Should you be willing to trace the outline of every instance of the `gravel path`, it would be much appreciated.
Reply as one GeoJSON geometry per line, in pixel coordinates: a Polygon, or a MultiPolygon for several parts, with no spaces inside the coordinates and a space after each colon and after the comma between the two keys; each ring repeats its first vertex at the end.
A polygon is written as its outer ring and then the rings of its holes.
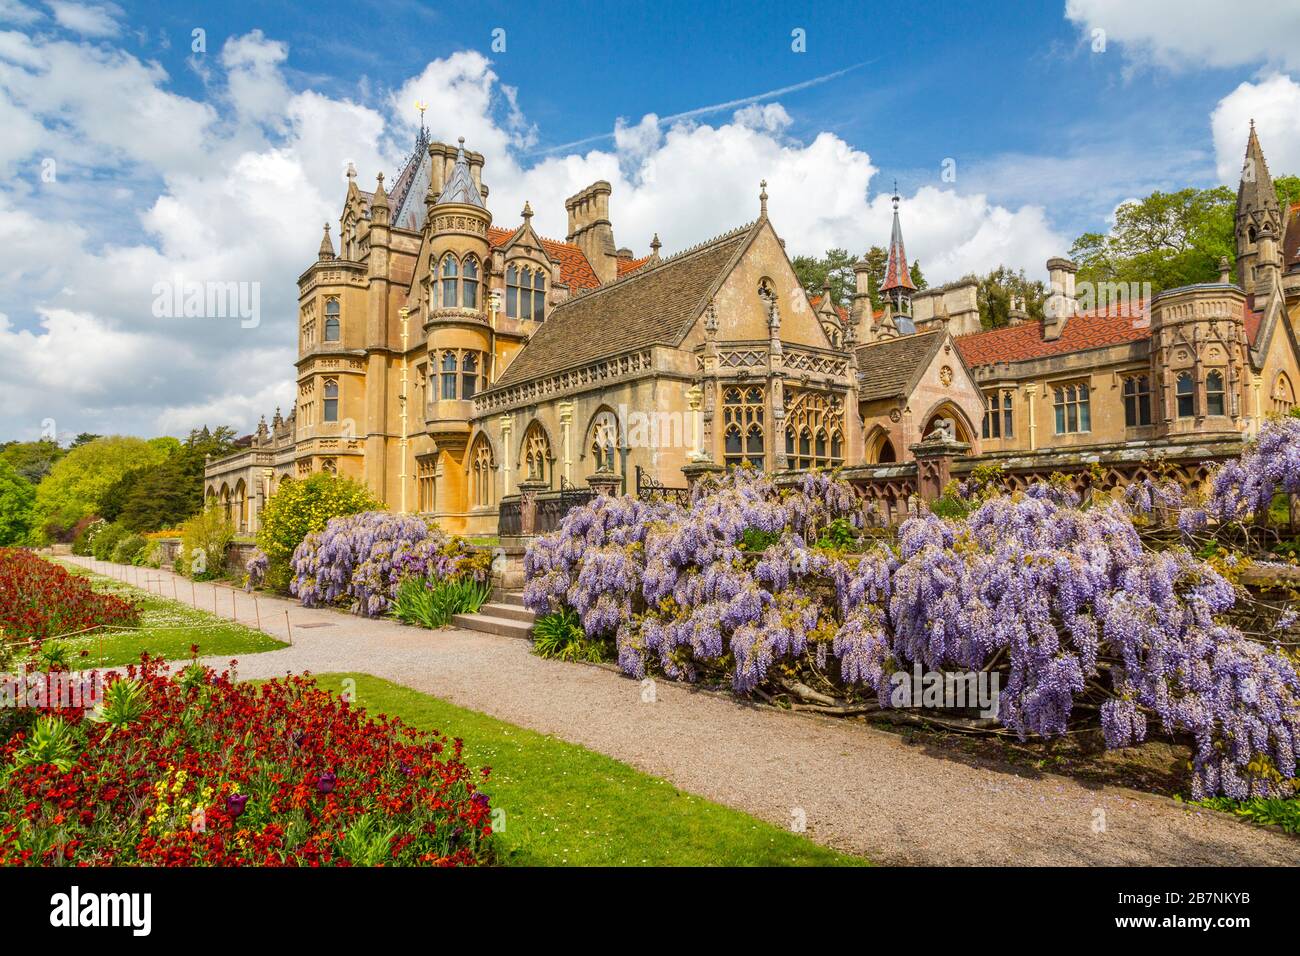
{"type": "MultiPolygon", "coordinates": [[[[689,791],[785,827],[802,815],[812,840],[886,864],[959,865],[1300,865],[1300,840],[1211,811],[1188,809],[1165,797],[1048,774],[1031,774],[932,750],[868,726],[782,713],[663,681],[656,684],[653,702],[645,702],[641,685],[607,668],[542,660],[531,654],[527,641],[460,630],[429,631],[258,596],[262,630],[284,640],[291,624],[293,646],[240,659],[241,678],[275,677],[290,672],[362,671],[609,755],[689,791]]],[[[232,593],[238,620],[254,623],[253,596],[217,587],[220,613],[230,617],[232,593]]],[[[155,591],[172,596],[170,571],[147,571],[155,591]]],[[[196,591],[198,607],[212,609],[215,586],[199,584],[196,591]]],[[[88,559],[72,559],[87,567],[103,567],[88,559]]],[[[187,598],[188,580],[176,592],[187,598]]]]}

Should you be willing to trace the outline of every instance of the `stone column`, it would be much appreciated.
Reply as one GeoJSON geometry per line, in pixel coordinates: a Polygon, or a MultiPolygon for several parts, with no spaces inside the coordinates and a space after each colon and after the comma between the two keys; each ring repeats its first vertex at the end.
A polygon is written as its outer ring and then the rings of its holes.
{"type": "Polygon", "coordinates": [[[574,406],[572,402],[567,401],[558,404],[559,419],[561,427],[562,461],[562,474],[565,485],[570,484],[572,480],[571,469],[572,460],[571,455],[571,429],[573,417],[574,406]]]}
{"type": "Polygon", "coordinates": [[[689,461],[696,462],[709,460],[709,455],[703,445],[702,412],[704,391],[698,383],[687,390],[687,401],[691,416],[692,425],[691,442],[692,450],[687,456],[689,461]]]}
{"type": "Polygon", "coordinates": [[[721,474],[725,472],[725,467],[709,460],[691,462],[682,467],[682,471],[688,482],[688,488],[693,489],[698,482],[707,476],[713,474],[721,474]]]}
{"type": "Polygon", "coordinates": [[[917,463],[917,491],[924,500],[932,501],[940,497],[951,476],[951,462],[954,457],[967,454],[970,449],[970,444],[941,436],[936,431],[933,436],[909,447],[917,463]]]}
{"type": "Polygon", "coordinates": [[[503,414],[499,420],[501,432],[502,448],[502,463],[503,483],[502,498],[507,497],[510,493],[511,459],[512,429],[512,417],[508,414],[503,414]]]}
{"type": "Polygon", "coordinates": [[[1036,438],[1035,401],[1039,386],[1035,383],[1030,383],[1025,386],[1025,393],[1027,398],[1028,406],[1029,450],[1032,451],[1036,450],[1036,438]]]}
{"type": "Polygon", "coordinates": [[[603,468],[587,478],[587,483],[596,494],[600,496],[612,497],[618,494],[623,479],[618,473],[607,467],[603,468]]]}

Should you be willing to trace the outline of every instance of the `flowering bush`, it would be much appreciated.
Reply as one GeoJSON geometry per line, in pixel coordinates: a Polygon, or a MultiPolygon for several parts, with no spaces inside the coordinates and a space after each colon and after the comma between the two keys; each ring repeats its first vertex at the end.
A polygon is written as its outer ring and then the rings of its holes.
{"type": "Polygon", "coordinates": [[[266,504],[260,516],[260,526],[256,537],[258,546],[268,557],[268,568],[265,574],[265,583],[270,588],[282,590],[288,587],[292,572],[290,564],[295,551],[310,533],[322,531],[332,518],[378,509],[382,506],[366,487],[353,480],[318,471],[305,480],[283,482],[266,504]]]}
{"type": "MultiPolygon", "coordinates": [[[[627,499],[602,499],[570,512],[557,532],[534,543],[526,556],[526,601],[538,614],[573,608],[589,637],[617,636],[620,667],[639,678],[651,664],[673,678],[696,679],[705,668],[726,673],[737,691],[748,692],[779,675],[773,668],[828,667],[841,686],[864,685],[889,707],[892,675],[918,664],[928,671],[996,671],[1003,677],[997,717],[1017,734],[1049,737],[1064,734],[1080,702],[1099,712],[1107,746],[1115,749],[1144,740],[1150,718],[1169,734],[1187,734],[1195,744],[1193,795],[1268,796],[1295,773],[1300,731],[1300,680],[1288,658],[1220,621],[1237,600],[1232,584],[1182,548],[1159,552],[1144,549],[1127,506],[1118,502],[1087,509],[1063,486],[1042,483],[1014,496],[989,492],[966,517],[917,516],[900,526],[897,542],[856,553],[839,548],[820,532],[841,521],[858,528],[860,511],[848,486],[816,473],[784,491],[762,476],[737,474],[698,490],[689,512],[627,499]]],[[[1144,500],[1165,504],[1164,488],[1143,488],[1144,500]]]]}
{"type": "Polygon", "coordinates": [[[387,613],[401,583],[408,578],[421,578],[428,582],[455,579],[466,575],[485,582],[490,558],[471,551],[462,539],[449,537],[419,517],[372,511],[331,519],[322,531],[309,534],[294,552],[291,565],[294,574],[289,589],[307,607],[347,602],[359,614],[373,617],[387,613]]]}
{"type": "Polygon", "coordinates": [[[194,663],[175,678],[149,659],[110,682],[100,709],[84,717],[80,711],[45,712],[30,732],[16,734],[0,748],[0,865],[437,865],[474,865],[487,861],[491,808],[462,758],[462,741],[417,731],[395,719],[370,716],[304,677],[288,677],[256,687],[194,663]]]}
{"type": "Polygon", "coordinates": [[[1206,512],[1221,521],[1243,521],[1250,517],[1266,514],[1276,493],[1300,493],[1300,418],[1285,417],[1266,421],[1255,439],[1240,458],[1224,462],[1213,475],[1206,512]]]}
{"type": "Polygon", "coordinates": [[[43,640],[49,637],[83,631],[98,625],[117,626],[139,624],[138,611],[132,603],[113,596],[95,593],[87,580],[22,549],[0,548],[0,628],[7,639],[16,641],[43,640]]]}

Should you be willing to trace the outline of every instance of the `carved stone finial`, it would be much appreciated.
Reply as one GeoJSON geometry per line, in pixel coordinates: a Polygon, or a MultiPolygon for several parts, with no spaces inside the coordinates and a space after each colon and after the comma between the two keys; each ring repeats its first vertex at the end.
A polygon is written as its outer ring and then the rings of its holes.
{"type": "Polygon", "coordinates": [[[767,205],[768,195],[766,191],[766,181],[765,179],[760,182],[760,218],[767,218],[767,205]]]}
{"type": "Polygon", "coordinates": [[[650,246],[653,257],[658,257],[662,244],[656,231],[653,237],[650,246]]]}

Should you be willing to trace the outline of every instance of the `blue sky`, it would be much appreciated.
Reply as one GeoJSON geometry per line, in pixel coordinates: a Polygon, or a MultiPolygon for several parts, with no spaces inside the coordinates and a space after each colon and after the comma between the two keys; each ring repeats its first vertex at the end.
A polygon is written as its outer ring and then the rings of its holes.
{"type": "Polygon", "coordinates": [[[297,276],[314,257],[324,221],[337,220],[350,161],[367,189],[380,171],[392,176],[413,141],[416,99],[426,101],[433,137],[483,151],[495,223],[512,227],[527,200],[544,235],[564,235],[563,199],[597,178],[611,181],[615,240],[642,255],[657,232],[667,254],[753,219],[760,179],[767,179],[772,220],[793,254],[843,246],[856,253],[887,241],[893,181],[898,181],[908,251],[934,282],[1005,264],[1041,278],[1045,258],[1066,253],[1080,231],[1104,229],[1117,203],[1156,190],[1234,182],[1252,115],[1274,174],[1300,171],[1300,3],[1271,4],[1240,18],[1215,0],[1075,0],[1035,3],[621,4],[349,2],[185,4],[82,0],[0,0],[0,242],[0,438],[33,438],[49,418],[63,437],[82,431],[178,434],[203,423],[252,428],[259,416],[292,404],[297,276]],[[156,287],[176,279],[245,283],[260,291],[258,322],[196,321],[153,314],[156,287]],[[491,48],[496,29],[505,30],[505,50],[491,48]],[[805,51],[792,49],[794,30],[803,30],[805,51]],[[191,50],[195,29],[203,30],[204,50],[191,50]]]}

